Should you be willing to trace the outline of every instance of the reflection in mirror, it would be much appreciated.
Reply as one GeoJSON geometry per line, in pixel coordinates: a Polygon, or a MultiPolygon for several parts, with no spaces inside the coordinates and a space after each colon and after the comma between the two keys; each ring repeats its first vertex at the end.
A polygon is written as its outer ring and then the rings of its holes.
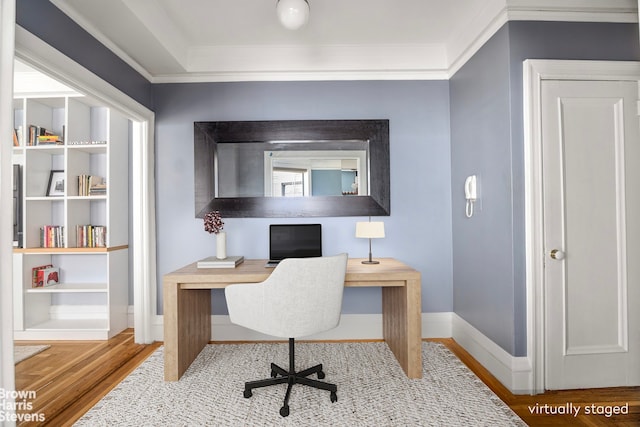
{"type": "Polygon", "coordinates": [[[327,151],[287,151],[269,150],[264,153],[264,195],[268,197],[294,197],[327,196],[368,195],[367,150],[327,151]]]}
{"type": "Polygon", "coordinates": [[[299,197],[322,196],[369,195],[368,154],[368,141],[332,141],[330,142],[305,142],[304,144],[288,142],[244,143],[217,143],[217,174],[214,178],[217,185],[216,197],[299,197]]]}
{"type": "Polygon", "coordinates": [[[228,217],[302,217],[325,216],[377,216],[390,214],[389,179],[389,120],[303,120],[299,121],[226,122],[194,122],[194,172],[196,217],[202,217],[207,211],[220,210],[228,217]]]}

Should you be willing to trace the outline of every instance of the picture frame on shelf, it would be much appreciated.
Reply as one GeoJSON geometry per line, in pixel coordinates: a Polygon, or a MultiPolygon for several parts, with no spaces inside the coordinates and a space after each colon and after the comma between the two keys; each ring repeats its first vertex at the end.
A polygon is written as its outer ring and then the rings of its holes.
{"type": "Polygon", "coordinates": [[[55,197],[64,196],[65,179],[63,170],[51,170],[48,183],[46,196],[51,197],[55,197]]]}

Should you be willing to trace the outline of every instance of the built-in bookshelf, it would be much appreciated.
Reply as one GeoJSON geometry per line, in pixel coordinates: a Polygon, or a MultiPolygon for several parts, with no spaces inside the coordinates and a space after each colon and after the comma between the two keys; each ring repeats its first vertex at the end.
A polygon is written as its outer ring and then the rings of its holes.
{"type": "Polygon", "coordinates": [[[21,211],[22,239],[14,250],[14,338],[26,340],[108,339],[126,328],[128,300],[128,162],[129,126],[127,118],[117,111],[102,105],[89,96],[59,96],[27,97],[14,99],[14,137],[13,162],[20,165],[22,190],[21,211]],[[32,283],[33,269],[49,264],[59,269],[58,281],[55,285],[33,288],[32,283]]]}

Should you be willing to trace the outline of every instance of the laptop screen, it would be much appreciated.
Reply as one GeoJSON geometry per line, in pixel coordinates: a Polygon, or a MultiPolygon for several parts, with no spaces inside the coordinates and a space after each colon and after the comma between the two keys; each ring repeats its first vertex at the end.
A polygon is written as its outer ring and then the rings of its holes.
{"type": "Polygon", "coordinates": [[[322,256],[321,231],[321,224],[270,224],[270,261],[279,261],[286,258],[294,258],[317,257],[322,256]]]}

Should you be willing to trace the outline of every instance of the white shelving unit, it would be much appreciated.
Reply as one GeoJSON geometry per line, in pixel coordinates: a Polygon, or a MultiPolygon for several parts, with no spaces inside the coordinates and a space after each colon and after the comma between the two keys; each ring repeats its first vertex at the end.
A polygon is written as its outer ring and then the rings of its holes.
{"type": "Polygon", "coordinates": [[[129,127],[127,118],[118,112],[102,105],[87,96],[57,96],[27,97],[14,100],[14,127],[20,131],[20,146],[14,147],[13,162],[22,166],[23,204],[22,209],[23,247],[14,249],[14,338],[20,340],[84,340],[107,339],[127,328],[128,286],[128,160],[129,127]],[[106,247],[78,247],[76,227],[85,225],[106,226],[106,247]],[[59,285],[32,288],[32,268],[49,264],[59,268],[59,285]],[[105,195],[80,196],[78,181],[79,175],[91,175],[103,177],[107,188],[105,195]],[[62,137],[63,143],[48,145],[29,145],[29,129],[31,125],[42,127],[62,137]],[[64,239],[60,247],[43,247],[41,228],[48,225],[63,227],[64,239]],[[57,196],[47,196],[51,171],[63,171],[64,191],[57,196]]]}

